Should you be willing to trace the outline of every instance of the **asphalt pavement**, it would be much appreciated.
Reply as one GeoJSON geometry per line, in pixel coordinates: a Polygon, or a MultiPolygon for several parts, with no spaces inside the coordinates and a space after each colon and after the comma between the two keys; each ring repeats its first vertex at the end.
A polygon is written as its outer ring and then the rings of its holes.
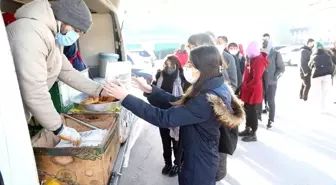
{"type": "MultiPolygon", "coordinates": [[[[234,155],[229,157],[228,164],[228,174],[224,180],[217,184],[228,185],[336,185],[336,133],[336,106],[332,106],[328,113],[322,114],[316,110],[317,105],[311,102],[303,102],[298,99],[299,95],[300,81],[297,67],[287,67],[286,72],[279,81],[276,99],[277,108],[274,126],[270,131],[265,128],[267,117],[265,114],[263,118],[264,122],[259,122],[258,138],[258,142],[250,143],[246,143],[239,141],[237,150],[234,155]]],[[[161,175],[161,170],[164,164],[162,154],[162,146],[158,128],[154,127],[149,124],[146,124],[140,136],[136,142],[132,150],[128,167],[124,169],[120,185],[178,185],[177,177],[171,178],[161,175]]]]}

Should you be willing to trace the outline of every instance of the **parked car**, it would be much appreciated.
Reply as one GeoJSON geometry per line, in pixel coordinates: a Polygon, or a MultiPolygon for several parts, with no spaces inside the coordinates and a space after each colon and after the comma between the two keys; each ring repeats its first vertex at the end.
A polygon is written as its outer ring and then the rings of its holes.
{"type": "Polygon", "coordinates": [[[287,45],[278,45],[280,46],[275,46],[274,49],[279,51],[281,49],[287,47],[287,45]]]}
{"type": "Polygon", "coordinates": [[[144,58],[137,55],[137,54],[132,53],[128,53],[126,54],[127,62],[129,62],[132,66],[132,75],[145,78],[148,83],[151,83],[153,79],[153,73],[154,69],[151,63],[147,63],[144,59],[144,58]]]}
{"type": "Polygon", "coordinates": [[[286,65],[291,66],[298,66],[300,62],[300,49],[302,46],[295,45],[291,45],[291,46],[284,47],[278,50],[281,54],[284,62],[285,62],[286,65]]]}
{"type": "Polygon", "coordinates": [[[145,50],[131,50],[127,52],[134,54],[135,54],[143,58],[143,60],[147,63],[153,64],[151,65],[154,66],[154,61],[156,60],[156,56],[155,56],[154,52],[152,52],[145,50]]]}

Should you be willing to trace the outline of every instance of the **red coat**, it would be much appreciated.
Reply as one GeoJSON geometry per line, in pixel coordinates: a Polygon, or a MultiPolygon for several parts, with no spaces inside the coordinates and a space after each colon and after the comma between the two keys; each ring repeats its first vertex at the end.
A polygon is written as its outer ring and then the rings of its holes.
{"type": "Polygon", "coordinates": [[[258,56],[253,58],[245,65],[245,69],[243,79],[241,90],[241,99],[244,103],[253,104],[259,104],[263,102],[263,86],[262,77],[265,69],[268,64],[267,57],[266,53],[262,53],[258,56]]]}

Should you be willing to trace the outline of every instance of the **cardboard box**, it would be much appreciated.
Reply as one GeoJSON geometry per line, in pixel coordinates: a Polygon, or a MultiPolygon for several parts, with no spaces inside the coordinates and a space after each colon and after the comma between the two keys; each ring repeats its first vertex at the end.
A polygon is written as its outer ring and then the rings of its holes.
{"type": "MultiPolygon", "coordinates": [[[[52,178],[60,180],[67,185],[106,185],[108,184],[112,169],[118,153],[120,145],[117,118],[117,114],[104,114],[100,115],[79,114],[75,115],[70,115],[76,118],[91,124],[99,128],[108,130],[108,134],[100,145],[96,147],[81,147],[53,148],[61,140],[51,132],[44,130],[41,131],[32,138],[32,142],[39,175],[40,181],[52,178]]],[[[90,129],[66,117],[63,122],[68,126],[73,128],[80,132],[85,131],[89,131],[90,129]]]]}

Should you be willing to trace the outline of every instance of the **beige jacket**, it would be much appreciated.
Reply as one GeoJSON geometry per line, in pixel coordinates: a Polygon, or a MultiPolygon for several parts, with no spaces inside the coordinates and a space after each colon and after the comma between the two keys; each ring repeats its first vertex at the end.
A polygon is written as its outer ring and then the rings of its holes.
{"type": "Polygon", "coordinates": [[[57,31],[57,24],[48,0],[36,0],[19,8],[14,16],[18,19],[7,27],[7,31],[20,87],[22,99],[25,107],[26,119],[29,120],[32,114],[39,123],[46,129],[53,131],[59,128],[62,124],[60,116],[54,107],[49,90],[55,82],[58,79],[78,90],[91,95],[98,96],[102,89],[101,85],[85,77],[79,72],[74,69],[66,57],[62,54],[61,49],[55,42],[55,35],[57,31]]]}

